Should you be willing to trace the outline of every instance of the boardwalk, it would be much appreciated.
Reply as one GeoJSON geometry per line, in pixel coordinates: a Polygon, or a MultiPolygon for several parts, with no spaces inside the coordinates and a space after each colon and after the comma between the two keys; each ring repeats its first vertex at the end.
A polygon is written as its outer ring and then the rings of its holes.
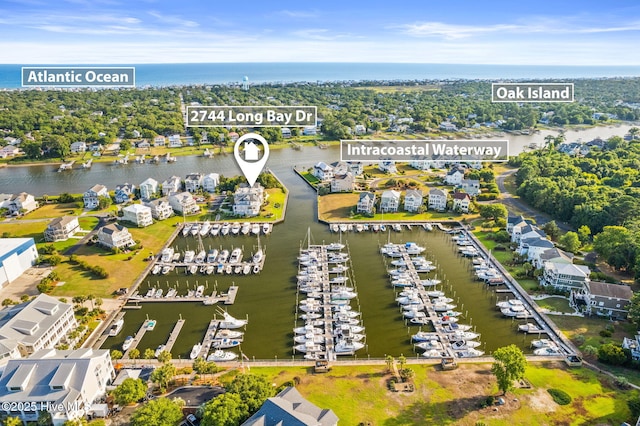
{"type": "MultiPolygon", "coordinates": [[[[105,328],[105,329],[96,342],[93,346],[93,347],[98,348],[102,347],[102,346],[109,336],[109,334],[110,326],[105,328]]],[[[120,320],[124,318],[125,312],[120,311],[114,318],[111,324],[113,324],[120,320]]]]}
{"type": "Polygon", "coordinates": [[[171,352],[172,348],[173,347],[182,328],[185,322],[185,319],[181,319],[176,322],[176,323],[165,345],[165,351],[170,352],[171,352]]]}
{"type": "Polygon", "coordinates": [[[129,353],[138,346],[145,333],[149,330],[147,326],[148,320],[145,320],[137,332],[134,337],[133,342],[129,348],[124,352],[123,357],[125,359],[129,358],[129,353]]]}

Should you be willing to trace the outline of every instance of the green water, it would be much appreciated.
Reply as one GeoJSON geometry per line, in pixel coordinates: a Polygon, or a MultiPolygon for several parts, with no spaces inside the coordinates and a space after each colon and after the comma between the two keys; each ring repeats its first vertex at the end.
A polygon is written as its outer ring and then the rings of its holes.
{"type": "MultiPolygon", "coordinates": [[[[473,278],[470,260],[458,256],[450,236],[440,231],[427,232],[418,226],[410,231],[403,227],[403,232],[386,234],[368,232],[343,234],[342,241],[347,244],[352,258],[351,274],[359,295],[350,305],[362,312],[362,321],[366,329],[366,347],[357,353],[358,358],[378,358],[387,355],[416,356],[409,337],[420,328],[407,326],[395,301],[396,290],[391,287],[386,272],[385,260],[379,253],[379,246],[390,238],[392,242],[414,241],[427,247],[426,257],[432,259],[439,269],[426,275],[443,280],[442,288],[455,302],[466,317],[460,323],[471,323],[482,336],[483,345],[479,348],[489,353],[499,347],[513,343],[530,353],[530,340],[538,336],[527,337],[516,331],[518,322],[503,317],[495,307],[496,301],[508,298],[508,294],[498,295],[473,278]]],[[[280,177],[291,191],[285,223],[275,226],[271,236],[261,236],[260,242],[267,254],[263,271],[258,276],[186,275],[182,269],[163,276],[148,276],[138,290],[143,294],[151,287],[177,287],[181,294],[201,284],[207,287],[206,293],[226,291],[231,284],[239,285],[239,289],[235,304],[225,307],[234,316],[249,319],[241,351],[251,359],[290,359],[293,355],[293,327],[303,325],[301,320],[295,323],[297,256],[310,227],[312,243],[329,243],[340,238],[335,234],[330,233],[327,226],[317,223],[315,216],[315,193],[292,174],[280,177]]],[[[172,351],[175,358],[186,358],[195,343],[202,341],[207,326],[218,308],[194,302],[172,302],[168,303],[141,303],[142,309],[126,311],[124,328],[118,336],[108,339],[102,347],[119,349],[127,335],[134,335],[146,317],[158,320],[155,330],[147,332],[138,346],[141,352],[165,343],[176,320],[182,317],[186,321],[172,351]]],[[[256,249],[256,236],[219,236],[202,238],[204,249],[243,247],[245,260],[256,249]]],[[[195,237],[178,237],[171,246],[183,251],[187,248],[197,251],[198,241],[195,237]]]]}

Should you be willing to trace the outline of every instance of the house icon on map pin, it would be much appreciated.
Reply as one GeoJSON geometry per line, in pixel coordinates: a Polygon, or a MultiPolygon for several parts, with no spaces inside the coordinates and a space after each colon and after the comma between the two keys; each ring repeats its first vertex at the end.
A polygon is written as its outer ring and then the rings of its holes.
{"type": "Polygon", "coordinates": [[[253,141],[249,141],[244,143],[244,160],[247,161],[255,161],[259,160],[259,153],[260,151],[253,141]]]}

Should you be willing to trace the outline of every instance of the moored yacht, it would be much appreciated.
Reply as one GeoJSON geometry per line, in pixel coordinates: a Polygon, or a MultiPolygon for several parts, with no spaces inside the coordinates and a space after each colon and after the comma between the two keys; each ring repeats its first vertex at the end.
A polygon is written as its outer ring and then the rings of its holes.
{"type": "Polygon", "coordinates": [[[201,343],[197,343],[197,344],[193,346],[191,351],[190,354],[190,359],[196,359],[198,356],[202,348],[202,344],[201,343]]]}
{"type": "Polygon", "coordinates": [[[109,330],[109,336],[115,336],[120,333],[123,327],[124,323],[124,319],[122,318],[112,324],[109,330]]]}

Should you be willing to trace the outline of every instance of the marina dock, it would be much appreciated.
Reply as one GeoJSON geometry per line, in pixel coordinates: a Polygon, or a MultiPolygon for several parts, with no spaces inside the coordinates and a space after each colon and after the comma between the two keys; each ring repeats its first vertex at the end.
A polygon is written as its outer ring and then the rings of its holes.
{"type": "Polygon", "coordinates": [[[226,305],[233,305],[239,289],[239,286],[231,285],[226,293],[217,293],[214,291],[209,295],[204,295],[200,297],[196,296],[192,289],[187,295],[178,295],[171,297],[146,297],[135,292],[129,297],[128,302],[136,303],[145,303],[152,302],[156,303],[171,302],[199,302],[208,305],[212,305],[218,303],[222,303],[226,305]]]}
{"type": "Polygon", "coordinates": [[[126,313],[122,311],[118,313],[113,320],[98,339],[94,346],[98,348],[102,346],[106,340],[110,337],[109,332],[111,325],[124,318],[125,314],[126,313]]]}
{"type": "Polygon", "coordinates": [[[128,359],[129,358],[129,354],[132,350],[136,348],[144,335],[148,330],[147,325],[148,320],[145,320],[137,332],[134,337],[133,342],[129,348],[125,351],[122,358],[124,359],[128,359]]]}
{"type": "Polygon", "coordinates": [[[171,352],[172,349],[183,326],[185,322],[185,320],[181,319],[176,322],[176,323],[173,329],[170,334],[168,339],[165,345],[165,351],[170,352],[171,352]]]}

